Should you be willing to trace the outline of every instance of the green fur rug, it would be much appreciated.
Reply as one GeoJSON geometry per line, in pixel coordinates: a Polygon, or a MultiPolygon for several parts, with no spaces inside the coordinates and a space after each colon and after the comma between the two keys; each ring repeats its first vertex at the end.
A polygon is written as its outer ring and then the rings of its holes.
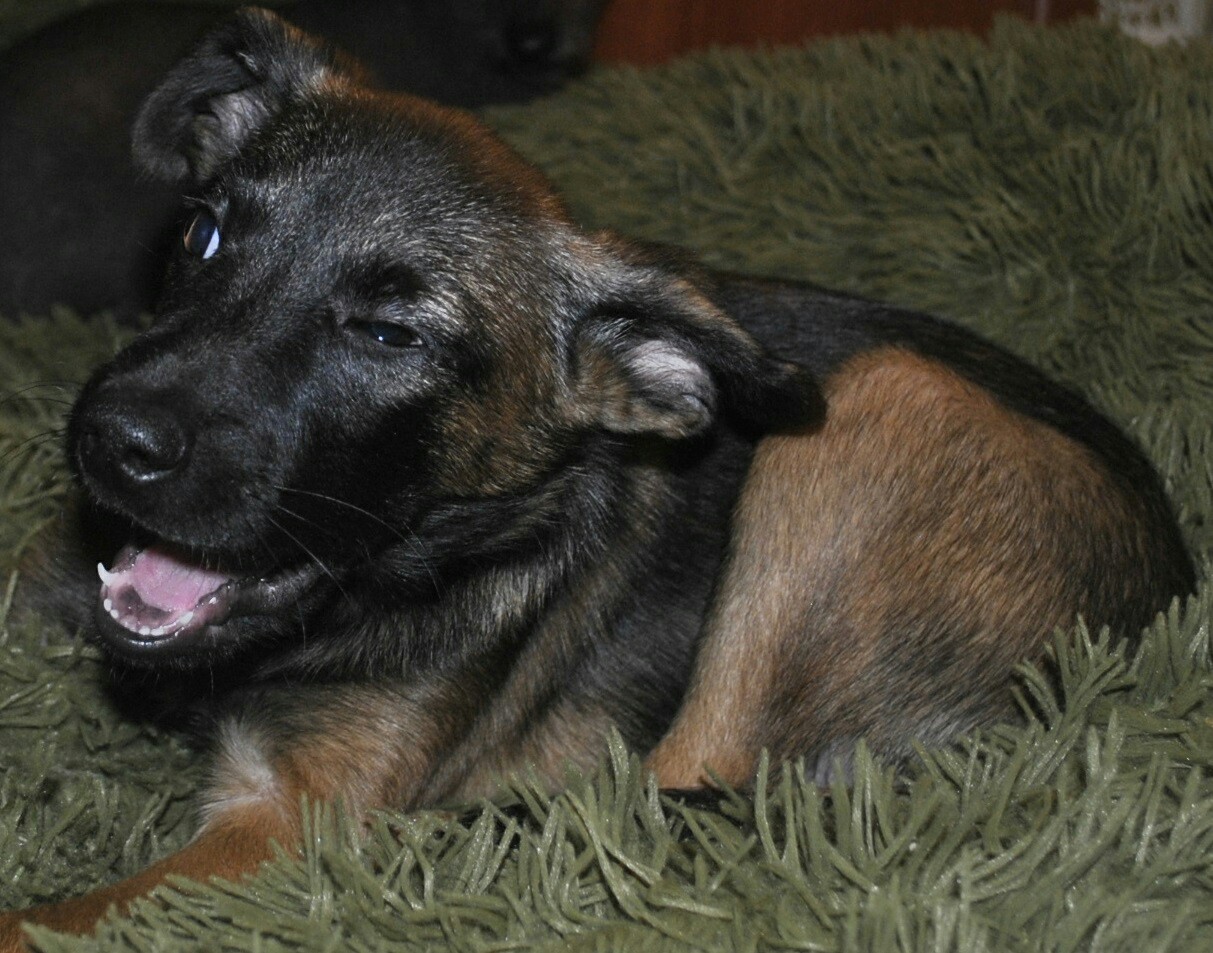
{"type": "MultiPolygon", "coordinates": [[[[1052,672],[1023,674],[1024,721],[930,754],[897,779],[860,759],[854,788],[820,792],[789,777],[707,811],[667,802],[649,788],[628,751],[605,751],[602,771],[550,799],[517,782],[513,809],[379,817],[364,837],[318,807],[303,861],[283,858],[243,884],[185,884],[84,940],[39,933],[43,950],[693,950],[1148,951],[1213,949],[1213,676],[1208,589],[1213,513],[1213,48],[1151,50],[1087,24],[1045,33],[1004,21],[988,43],[950,33],[847,40],[770,53],[707,53],[652,72],[603,71],[549,101],[495,112],[493,123],[562,185],[581,220],[692,248],[713,265],[815,281],[935,311],[979,329],[1079,388],[1139,439],[1161,469],[1202,570],[1202,595],[1159,619],[1131,659],[1080,628],[1057,634],[1052,672]]],[[[126,721],[107,702],[100,656],[54,622],[9,612],[18,574],[0,588],[0,907],[71,894],[131,872],[184,842],[193,824],[192,794],[205,767],[178,739],[126,721]]],[[[0,322],[0,552],[7,572],[65,498],[57,433],[74,385],[119,337],[107,323],[60,314],[18,326],[0,322]]]]}

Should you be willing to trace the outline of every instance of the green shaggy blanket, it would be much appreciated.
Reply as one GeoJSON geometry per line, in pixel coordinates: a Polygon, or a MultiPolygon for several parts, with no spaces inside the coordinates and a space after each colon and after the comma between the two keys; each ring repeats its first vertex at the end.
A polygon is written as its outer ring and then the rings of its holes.
{"type": "MultiPolygon", "coordinates": [[[[1004,21],[988,42],[944,33],[840,41],[766,53],[707,53],[652,72],[602,71],[549,101],[496,112],[491,121],[564,188],[581,220],[693,248],[713,265],[808,279],[948,315],[1001,341],[1080,389],[1137,437],[1161,468],[1202,571],[1202,594],[1158,620],[1130,659],[1080,627],[1057,635],[1052,673],[1023,673],[1024,720],[922,758],[899,778],[861,761],[854,788],[821,792],[789,777],[708,811],[667,802],[648,787],[628,751],[605,751],[602,771],[550,799],[518,782],[512,812],[489,805],[466,814],[382,815],[364,838],[319,807],[302,861],[283,858],[243,884],[184,884],[86,940],[39,934],[44,950],[958,950],[1189,950],[1213,948],[1213,710],[1208,559],[1213,537],[1213,48],[1151,50],[1087,24],[1045,33],[1004,21]]],[[[100,656],[50,619],[20,620],[7,610],[21,577],[9,574],[0,598],[0,906],[58,897],[131,872],[186,840],[193,820],[192,793],[204,769],[178,739],[123,720],[107,702],[100,656]]],[[[116,345],[114,328],[60,313],[18,326],[0,323],[0,551],[9,570],[67,492],[56,434],[75,381],[116,345]]]]}

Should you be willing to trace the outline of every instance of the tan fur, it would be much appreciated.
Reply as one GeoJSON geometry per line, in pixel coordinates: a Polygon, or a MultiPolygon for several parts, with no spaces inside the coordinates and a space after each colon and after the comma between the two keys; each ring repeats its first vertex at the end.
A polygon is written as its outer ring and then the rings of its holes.
{"type": "Polygon", "coordinates": [[[875,748],[887,740],[870,734],[883,724],[919,724],[918,736],[930,739],[933,721],[962,698],[939,698],[943,667],[964,665],[963,691],[986,697],[1002,690],[1017,660],[1034,656],[1044,635],[1057,625],[1072,624],[1061,561],[1075,556],[1033,548],[1056,535],[1041,530],[1050,522],[1105,512],[1110,526],[1121,507],[1083,449],[1047,427],[1006,409],[983,391],[940,364],[888,347],[853,359],[826,382],[827,416],[823,427],[807,434],[769,436],[760,443],[737,509],[733,549],[685,708],[649,762],[663,786],[703,784],[705,763],[735,785],[750,777],[763,743],[777,756],[820,751],[866,734],[875,748]],[[901,709],[900,717],[877,718],[882,704],[901,709]],[[938,620],[934,629],[916,627],[917,616],[938,620]],[[825,725],[844,726],[827,737],[820,730],[825,725]]]}

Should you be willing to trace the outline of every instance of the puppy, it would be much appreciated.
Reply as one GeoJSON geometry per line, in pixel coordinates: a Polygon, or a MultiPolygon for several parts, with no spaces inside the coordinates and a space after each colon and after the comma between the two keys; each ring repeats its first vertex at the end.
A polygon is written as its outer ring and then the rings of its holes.
{"type": "Polygon", "coordinates": [[[493,792],[501,776],[527,767],[557,785],[565,764],[592,765],[615,726],[665,787],[703,786],[708,768],[733,785],[748,783],[763,747],[827,780],[862,740],[889,763],[1007,714],[1014,664],[1039,657],[1047,634],[1082,617],[1131,638],[1193,580],[1193,571],[1158,480],[1139,450],[1083,401],[998,349],[944,322],[807,287],[708,274],[612,236],[578,231],[543,178],[467,115],[359,86],[323,48],[267,12],[249,10],[213,33],[153,92],[135,123],[135,152],[144,169],[179,186],[191,207],[155,324],[89,380],[70,417],[68,454],[82,493],[114,540],[88,596],[94,638],[128,677],[163,684],[179,672],[171,701],[207,712],[218,752],[196,839],[140,875],[80,898],[7,916],[10,949],[24,920],[80,932],[173,875],[239,877],[300,836],[300,799],[339,801],[351,813],[463,801],[493,792]]]}
{"type": "MultiPolygon", "coordinates": [[[[130,168],[128,132],[139,105],[167,70],[229,12],[215,3],[125,3],[100,4],[60,20],[0,55],[0,284],[0,315],[11,318],[22,312],[45,314],[53,304],[66,304],[85,314],[108,308],[128,322],[152,307],[168,249],[177,232],[178,195],[162,184],[139,179],[130,168]]],[[[292,18],[357,56],[384,85],[464,107],[528,99],[552,90],[586,65],[602,0],[299,0],[289,6],[292,18]]]]}

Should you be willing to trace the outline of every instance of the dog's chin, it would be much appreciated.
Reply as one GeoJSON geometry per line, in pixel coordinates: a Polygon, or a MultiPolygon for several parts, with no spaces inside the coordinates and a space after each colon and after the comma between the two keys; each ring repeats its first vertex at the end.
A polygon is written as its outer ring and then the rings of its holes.
{"type": "Polygon", "coordinates": [[[257,633],[278,628],[264,623],[283,614],[289,614],[322,574],[315,564],[250,572],[230,572],[193,561],[188,553],[158,543],[144,547],[128,545],[116,557],[111,569],[99,564],[100,589],[97,602],[95,632],[102,646],[117,659],[137,666],[198,661],[228,654],[257,633]]]}

